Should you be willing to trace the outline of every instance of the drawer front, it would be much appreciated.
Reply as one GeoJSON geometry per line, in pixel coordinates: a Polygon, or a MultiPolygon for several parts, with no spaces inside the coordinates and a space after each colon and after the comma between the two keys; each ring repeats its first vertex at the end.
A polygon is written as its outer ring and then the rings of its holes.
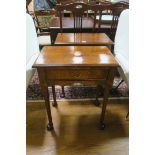
{"type": "Polygon", "coordinates": [[[49,80],[55,79],[56,80],[81,80],[96,79],[106,79],[108,73],[108,69],[100,70],[102,69],[89,70],[91,69],[87,70],[86,69],[78,70],[70,70],[72,69],[68,70],[55,70],[47,69],[46,72],[46,79],[49,80]]]}

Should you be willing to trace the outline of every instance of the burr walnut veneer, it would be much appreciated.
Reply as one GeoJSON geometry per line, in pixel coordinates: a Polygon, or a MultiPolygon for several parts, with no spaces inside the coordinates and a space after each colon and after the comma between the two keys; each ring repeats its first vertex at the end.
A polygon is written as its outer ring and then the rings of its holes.
{"type": "MultiPolygon", "coordinates": [[[[102,106],[102,110],[100,120],[100,125],[103,130],[104,126],[105,126],[104,121],[104,117],[107,103],[108,99],[109,90],[113,82],[114,77],[114,73],[118,66],[119,66],[109,49],[105,46],[45,46],[38,57],[33,66],[33,68],[37,68],[38,74],[43,95],[44,95],[45,103],[48,117],[49,121],[47,128],[49,130],[53,129],[52,117],[50,109],[50,106],[48,90],[48,86],[52,86],[54,89],[54,85],[62,85],[74,83],[81,83],[95,85],[104,85],[104,98],[102,106]]],[[[55,107],[57,105],[55,95],[55,91],[53,89],[54,103],[55,107]]]]}
{"type": "Polygon", "coordinates": [[[113,41],[104,33],[58,33],[57,37],[55,41],[55,45],[87,45],[88,46],[93,45],[91,46],[95,45],[98,46],[96,45],[108,46],[110,50],[112,45],[113,45],[113,41]]]}

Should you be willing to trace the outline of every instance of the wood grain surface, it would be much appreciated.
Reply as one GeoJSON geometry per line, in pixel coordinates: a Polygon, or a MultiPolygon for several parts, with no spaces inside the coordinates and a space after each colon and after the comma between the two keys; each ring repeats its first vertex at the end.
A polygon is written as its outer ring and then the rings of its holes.
{"type": "Polygon", "coordinates": [[[119,66],[113,55],[111,53],[109,49],[105,46],[45,46],[42,50],[34,65],[32,66],[36,68],[38,67],[59,66],[95,66],[100,66],[102,67],[109,66],[107,67],[111,66],[115,67],[119,66]]]}
{"type": "Polygon", "coordinates": [[[106,127],[103,131],[98,129],[98,117],[100,116],[101,106],[99,107],[94,106],[93,101],[80,101],[72,102],[66,101],[58,102],[59,105],[58,108],[51,107],[54,127],[54,129],[52,132],[46,131],[46,125],[48,121],[46,115],[46,111],[44,106],[44,102],[37,103],[27,103],[27,131],[26,135],[27,141],[26,140],[27,155],[128,155],[129,143],[128,132],[129,122],[125,118],[128,111],[128,100],[110,100],[107,107],[106,116],[106,127]]]}

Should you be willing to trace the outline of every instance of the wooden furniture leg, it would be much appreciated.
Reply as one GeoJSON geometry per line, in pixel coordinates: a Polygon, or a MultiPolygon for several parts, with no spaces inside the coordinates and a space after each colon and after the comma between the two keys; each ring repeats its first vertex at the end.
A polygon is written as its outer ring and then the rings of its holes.
{"type": "Polygon", "coordinates": [[[48,87],[42,87],[42,91],[44,96],[46,109],[49,123],[48,122],[47,129],[49,131],[51,131],[53,129],[53,125],[51,112],[50,103],[48,89],[48,87]]]}
{"type": "Polygon", "coordinates": [[[105,127],[104,119],[105,115],[106,107],[108,102],[109,92],[111,87],[113,83],[115,72],[115,70],[111,70],[109,73],[109,74],[106,81],[105,82],[104,93],[104,97],[102,105],[102,110],[100,120],[100,128],[102,131],[105,127]]]}
{"type": "Polygon", "coordinates": [[[97,85],[96,90],[96,96],[95,105],[98,106],[100,105],[100,103],[98,99],[99,95],[99,90],[101,86],[99,85],[97,85]]]}
{"type": "Polygon", "coordinates": [[[55,108],[57,106],[56,95],[55,90],[55,86],[52,86],[52,90],[53,98],[53,104],[52,104],[55,108]]]}
{"type": "Polygon", "coordinates": [[[53,45],[54,44],[54,40],[53,35],[54,34],[53,30],[50,29],[50,33],[51,45],[53,45]]]}
{"type": "Polygon", "coordinates": [[[58,33],[57,30],[54,30],[50,29],[50,33],[51,45],[54,45],[55,39],[56,41],[57,33],[58,33]]]}
{"type": "Polygon", "coordinates": [[[48,86],[46,80],[45,70],[43,69],[37,69],[38,74],[41,88],[42,93],[44,97],[46,110],[47,112],[48,119],[49,123],[47,125],[47,130],[49,131],[53,130],[53,125],[51,112],[50,103],[49,97],[48,86]]]}
{"type": "Polygon", "coordinates": [[[100,120],[100,128],[102,131],[105,127],[104,119],[105,115],[106,108],[108,100],[109,92],[109,87],[107,86],[105,86],[104,93],[104,97],[102,105],[102,110],[100,120]]]}
{"type": "Polygon", "coordinates": [[[62,90],[62,94],[61,97],[64,98],[65,96],[64,86],[61,86],[62,90]]]}

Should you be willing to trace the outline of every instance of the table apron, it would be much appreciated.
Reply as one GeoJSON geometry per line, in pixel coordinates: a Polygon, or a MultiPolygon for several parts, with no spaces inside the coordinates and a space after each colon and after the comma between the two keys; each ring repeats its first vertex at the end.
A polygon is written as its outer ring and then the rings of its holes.
{"type": "Polygon", "coordinates": [[[57,85],[70,85],[74,84],[78,86],[79,85],[83,84],[84,85],[93,85],[91,86],[98,85],[104,85],[105,80],[98,79],[94,80],[93,79],[91,80],[48,80],[47,83],[48,86],[57,85]]]}
{"type": "Polygon", "coordinates": [[[61,69],[46,69],[45,72],[46,79],[47,81],[50,80],[68,80],[66,81],[71,80],[76,80],[80,81],[79,80],[83,81],[84,79],[84,81],[89,80],[102,80],[100,79],[104,80],[106,79],[108,75],[109,69],[96,69],[94,70],[90,68],[88,69],[67,69],[69,70],[61,69]]]}
{"type": "Polygon", "coordinates": [[[37,69],[39,77],[40,83],[44,88],[45,85],[45,87],[53,85],[64,85],[76,83],[84,84],[89,85],[105,85],[106,82],[109,85],[112,81],[111,75],[112,73],[116,68],[107,67],[99,68],[95,68],[91,67],[87,68],[82,68],[84,67],[78,68],[75,67],[71,68],[66,68],[68,69],[64,68],[66,67],[60,68],[48,67],[50,68],[39,68],[37,69]]]}

